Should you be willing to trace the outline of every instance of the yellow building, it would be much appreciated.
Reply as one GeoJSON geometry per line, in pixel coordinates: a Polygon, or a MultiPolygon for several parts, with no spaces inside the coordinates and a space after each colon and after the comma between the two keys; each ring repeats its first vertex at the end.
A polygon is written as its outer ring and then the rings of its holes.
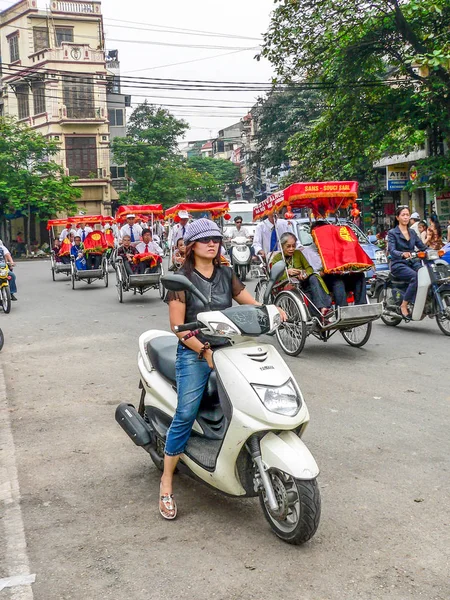
{"type": "Polygon", "coordinates": [[[59,145],[60,151],[54,160],[63,166],[67,175],[78,176],[76,186],[82,189],[83,194],[78,203],[80,211],[90,214],[109,214],[112,193],[116,196],[110,182],[109,126],[106,100],[107,90],[107,73],[105,61],[103,25],[100,2],[51,0],[49,11],[38,10],[36,0],[23,0],[0,13],[0,55],[2,59],[1,87],[2,91],[3,114],[17,117],[23,123],[38,131],[59,145]]]}

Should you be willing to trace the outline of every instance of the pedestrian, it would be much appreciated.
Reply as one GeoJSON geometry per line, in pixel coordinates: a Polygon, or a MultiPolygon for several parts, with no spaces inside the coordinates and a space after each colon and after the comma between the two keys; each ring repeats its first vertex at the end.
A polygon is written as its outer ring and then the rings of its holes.
{"type": "Polygon", "coordinates": [[[431,219],[427,230],[426,245],[430,248],[437,250],[441,249],[443,245],[442,238],[442,232],[440,224],[437,219],[431,219]]]}
{"type": "Polygon", "coordinates": [[[422,242],[426,243],[427,235],[427,231],[428,227],[426,222],[424,221],[420,221],[418,226],[420,238],[421,238],[422,242]]]}
{"type": "MultiPolygon", "coordinates": [[[[161,478],[159,506],[160,514],[166,519],[174,519],[177,514],[177,507],[173,494],[173,474],[179,459],[188,441],[208,379],[214,367],[213,354],[218,339],[201,334],[193,335],[189,332],[178,334],[179,340],[176,363],[176,375],[178,400],[177,409],[166,438],[163,474],[161,478]]],[[[240,304],[259,305],[238,278],[231,268],[222,266],[220,262],[220,247],[223,236],[217,224],[207,218],[201,218],[187,225],[184,237],[186,248],[186,258],[180,273],[184,275],[207,297],[211,300],[210,310],[220,311],[232,306],[233,299],[240,304]]],[[[169,290],[165,300],[169,306],[170,325],[173,331],[176,326],[197,320],[197,314],[206,308],[190,291],[173,292],[169,290]]]]}
{"type": "Polygon", "coordinates": [[[410,228],[415,231],[415,232],[419,237],[419,230],[418,225],[421,219],[419,213],[414,211],[411,215],[410,220],[410,228]]]}

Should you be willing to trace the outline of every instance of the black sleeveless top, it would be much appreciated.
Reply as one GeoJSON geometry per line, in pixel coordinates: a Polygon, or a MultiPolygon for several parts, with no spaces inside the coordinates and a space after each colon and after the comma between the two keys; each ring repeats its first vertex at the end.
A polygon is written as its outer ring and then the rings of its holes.
{"type": "MultiPolygon", "coordinates": [[[[207,298],[210,303],[209,309],[206,308],[200,300],[189,291],[175,292],[168,291],[165,300],[168,303],[173,300],[178,300],[186,304],[185,323],[196,321],[198,313],[208,310],[214,311],[219,311],[232,306],[233,297],[237,296],[245,287],[230,267],[215,267],[212,275],[209,279],[194,269],[188,276],[184,268],[180,269],[179,273],[186,276],[195,286],[207,298]]],[[[208,341],[214,348],[229,343],[225,338],[201,334],[196,337],[203,342],[208,341]]]]}

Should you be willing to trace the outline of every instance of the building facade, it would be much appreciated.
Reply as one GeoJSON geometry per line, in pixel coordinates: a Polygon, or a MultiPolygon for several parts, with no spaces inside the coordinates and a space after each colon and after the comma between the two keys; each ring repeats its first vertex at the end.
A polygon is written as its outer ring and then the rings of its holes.
{"type": "Polygon", "coordinates": [[[58,144],[60,151],[54,158],[64,169],[66,174],[78,178],[76,184],[82,191],[82,197],[77,201],[80,212],[88,214],[109,214],[111,205],[110,150],[110,139],[107,104],[107,72],[105,60],[103,25],[100,2],[51,0],[48,11],[38,10],[36,0],[23,0],[0,13],[0,53],[2,57],[1,90],[3,114],[12,116],[58,144]]]}

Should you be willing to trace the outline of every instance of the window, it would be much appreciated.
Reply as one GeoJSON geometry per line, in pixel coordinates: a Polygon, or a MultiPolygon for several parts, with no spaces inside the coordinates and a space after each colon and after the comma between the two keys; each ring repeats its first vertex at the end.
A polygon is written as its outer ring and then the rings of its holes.
{"type": "Polygon", "coordinates": [[[95,118],[94,93],[94,82],[92,78],[84,78],[68,77],[63,80],[63,97],[67,112],[67,117],[76,119],[91,118],[95,118]]]}
{"type": "Polygon", "coordinates": [[[111,177],[112,179],[125,178],[125,167],[123,167],[111,166],[111,177]]]}
{"type": "Polygon", "coordinates": [[[19,60],[20,59],[19,52],[19,34],[17,33],[8,38],[10,54],[10,62],[14,62],[19,60]]]}
{"type": "Polygon", "coordinates": [[[34,51],[37,52],[49,48],[49,38],[48,29],[45,27],[33,27],[34,51]]]}
{"type": "Polygon", "coordinates": [[[63,42],[68,42],[73,43],[74,40],[73,35],[73,28],[69,27],[56,27],[55,30],[56,40],[56,44],[59,48],[63,42]]]}
{"type": "Polygon", "coordinates": [[[108,119],[111,127],[112,126],[123,126],[124,124],[124,118],[123,109],[109,109],[108,112],[108,119]]]}
{"type": "Polygon", "coordinates": [[[22,119],[26,118],[30,116],[29,101],[29,89],[28,85],[21,85],[16,87],[16,94],[18,105],[18,118],[22,119]]]}
{"type": "Polygon", "coordinates": [[[97,169],[96,137],[77,137],[65,136],[66,156],[66,164],[69,170],[70,176],[77,176],[81,178],[89,178],[93,177],[97,178],[98,174],[97,169]]]}
{"type": "Polygon", "coordinates": [[[32,91],[33,95],[34,113],[35,115],[43,113],[46,111],[45,92],[45,86],[42,82],[33,84],[32,91]]]}

